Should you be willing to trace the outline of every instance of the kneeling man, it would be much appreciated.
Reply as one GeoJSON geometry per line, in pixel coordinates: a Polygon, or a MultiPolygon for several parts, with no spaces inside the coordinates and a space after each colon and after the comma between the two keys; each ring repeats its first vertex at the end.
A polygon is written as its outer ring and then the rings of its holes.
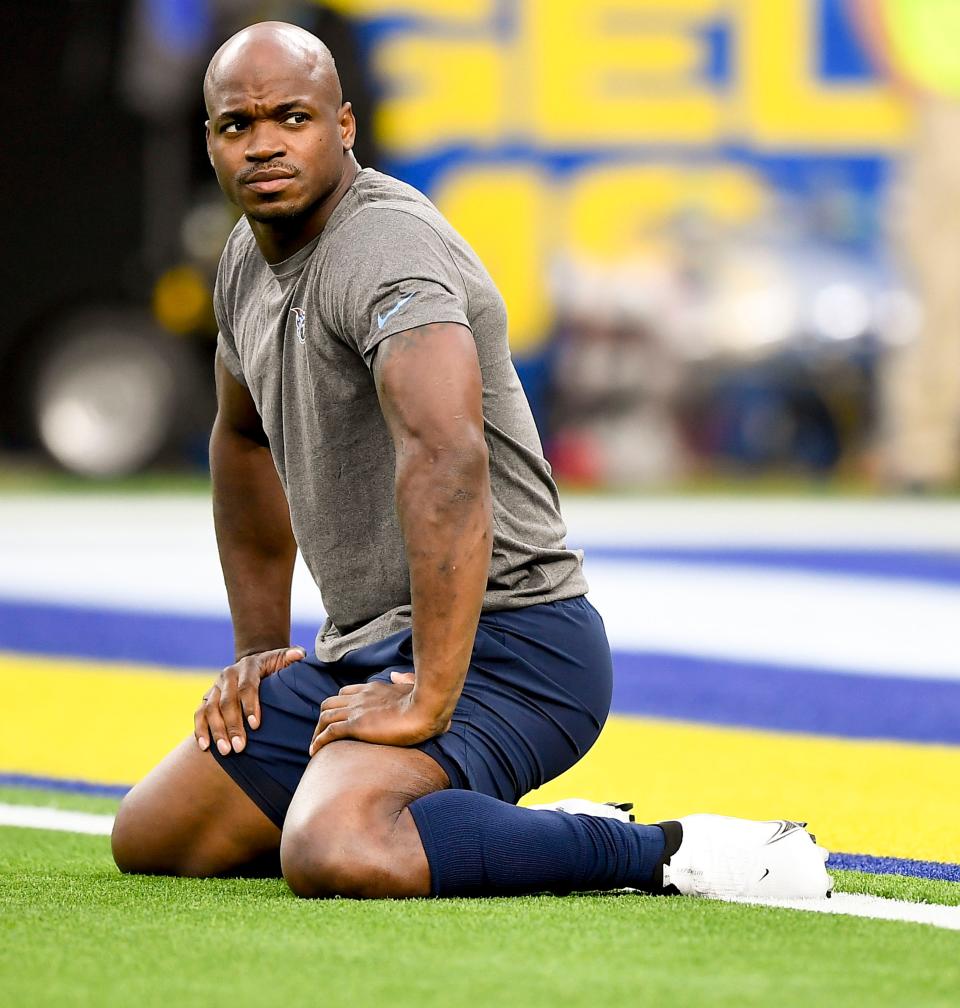
{"type": "Polygon", "coordinates": [[[574,765],[594,743],[609,714],[612,662],[601,619],[589,602],[579,554],[566,549],[556,490],[508,350],[504,302],[477,256],[423,194],[392,178],[358,165],[352,154],[356,125],[329,52],[316,37],[290,25],[265,22],[235,35],[213,56],[204,81],[209,155],[222,188],[244,213],[224,249],[216,287],[218,412],[210,442],[216,531],[235,631],[236,661],[216,679],[195,716],[195,733],[128,794],[117,817],[112,850],[122,871],[204,876],[279,870],[301,896],[414,897],[620,889],[713,895],[823,895],[830,887],[822,851],[799,824],[694,816],[653,825],[634,824],[623,808],[575,801],[550,809],[517,808],[518,798],[574,765]],[[329,615],[311,656],[290,645],[290,584],[297,546],[316,580],[329,615]]]}

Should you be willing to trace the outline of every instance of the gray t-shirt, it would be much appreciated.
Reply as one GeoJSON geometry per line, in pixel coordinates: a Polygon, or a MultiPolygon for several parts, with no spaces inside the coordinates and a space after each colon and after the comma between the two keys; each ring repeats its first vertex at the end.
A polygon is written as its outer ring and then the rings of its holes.
{"type": "Polygon", "coordinates": [[[246,219],[237,224],[222,254],[215,292],[220,352],[229,371],[251,391],[288,501],[297,544],[321,592],[328,619],[317,636],[317,657],[329,661],[411,625],[409,575],[394,499],[395,452],[378,402],[371,367],[378,345],[395,333],[428,323],[455,322],[471,328],[482,372],[484,421],[493,499],[493,547],[483,611],[517,608],[586,593],[580,553],[566,549],[556,489],[508,349],[506,310],[501,296],[475,253],[426,197],[408,185],[370,169],[362,169],[318,237],[289,260],[271,266],[262,258],[246,219]]]}

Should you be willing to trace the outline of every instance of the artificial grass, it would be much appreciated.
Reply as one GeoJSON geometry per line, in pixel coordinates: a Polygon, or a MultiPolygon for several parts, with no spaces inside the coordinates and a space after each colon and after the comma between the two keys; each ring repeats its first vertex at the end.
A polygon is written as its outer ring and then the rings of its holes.
{"type": "MultiPolygon", "coordinates": [[[[781,497],[880,499],[904,495],[888,491],[862,474],[842,471],[820,475],[785,469],[770,471],[735,470],[717,466],[712,471],[693,474],[654,485],[642,484],[605,487],[561,481],[560,487],[563,497],[577,496],[646,499],[681,495],[695,497],[703,496],[776,498],[781,497]]],[[[69,473],[52,466],[39,455],[5,453],[0,460],[0,495],[45,493],[58,494],[119,493],[140,495],[158,493],[210,494],[210,476],[204,467],[187,465],[156,466],[142,473],[116,477],[94,478],[69,473]]],[[[928,499],[953,499],[960,495],[960,483],[925,493],[928,499]]]]}
{"type": "Polygon", "coordinates": [[[159,493],[210,494],[210,478],[207,471],[185,467],[172,469],[157,468],[144,473],[127,476],[96,478],[80,476],[57,469],[37,458],[18,458],[8,455],[0,458],[0,495],[11,496],[26,494],[89,494],[110,493],[144,495],[159,493]]]}
{"type": "Polygon", "coordinates": [[[877,874],[853,871],[838,871],[830,869],[835,881],[835,887],[837,892],[859,893],[892,899],[960,907],[960,883],[890,874],[877,874]]]}
{"type": "Polygon", "coordinates": [[[0,786],[0,803],[27,805],[51,808],[105,814],[115,814],[121,800],[112,797],[90,795],[51,788],[8,786],[0,786]]]}
{"type": "Polygon", "coordinates": [[[831,1005],[954,1005],[960,977],[958,933],[923,926],[702,901],[622,895],[402,902],[300,901],[278,880],[184,880],[121,876],[111,866],[107,838],[8,828],[0,830],[0,986],[6,1004],[74,1006],[189,1006],[225,1002],[233,1007],[313,1004],[363,1006],[594,1005],[639,1001],[723,1006],[807,1004],[812,998],[831,1005]]]}
{"type": "MultiPolygon", "coordinates": [[[[831,869],[837,892],[859,893],[909,901],[954,906],[960,905],[960,883],[903,876],[831,869]]],[[[94,796],[54,788],[48,789],[36,787],[0,786],[0,803],[18,804],[104,814],[115,814],[120,802],[118,798],[94,796]]]]}

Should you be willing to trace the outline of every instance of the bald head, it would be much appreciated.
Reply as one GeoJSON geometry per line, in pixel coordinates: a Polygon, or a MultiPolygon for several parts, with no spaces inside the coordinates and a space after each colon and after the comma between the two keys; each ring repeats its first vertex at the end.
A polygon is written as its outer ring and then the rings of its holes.
{"type": "Polygon", "coordinates": [[[297,26],[282,22],[262,22],[244,29],[227,40],[216,52],[209,63],[204,80],[204,97],[208,115],[212,114],[221,96],[240,87],[255,87],[280,73],[303,82],[304,87],[314,89],[336,109],[342,104],[342,91],[334,59],[326,45],[314,35],[297,26]]]}

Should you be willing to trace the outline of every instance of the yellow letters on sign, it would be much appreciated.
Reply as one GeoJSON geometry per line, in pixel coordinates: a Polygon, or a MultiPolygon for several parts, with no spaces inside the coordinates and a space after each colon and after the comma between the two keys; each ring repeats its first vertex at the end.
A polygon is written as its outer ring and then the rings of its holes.
{"type": "Polygon", "coordinates": [[[455,40],[425,36],[399,36],[385,44],[376,54],[377,73],[390,82],[386,97],[377,110],[374,122],[378,137],[393,152],[406,155],[454,143],[491,145],[500,137],[503,79],[501,51],[491,42],[483,40],[455,40]]]}
{"type": "Polygon", "coordinates": [[[753,144],[768,149],[829,148],[836,149],[891,148],[903,142],[907,123],[905,107],[889,88],[879,83],[842,85],[833,82],[828,85],[817,80],[815,59],[820,43],[814,32],[815,5],[806,0],[738,0],[738,27],[741,40],[738,85],[748,138],[753,144]]]}
{"type": "Polygon", "coordinates": [[[415,16],[438,22],[461,24],[475,24],[490,18],[498,0],[325,0],[326,4],[349,17],[369,18],[393,16],[415,16]]]}
{"type": "Polygon", "coordinates": [[[660,227],[683,210],[698,210],[709,219],[731,224],[747,222],[758,213],[764,202],[765,186],[751,170],[726,164],[701,167],[662,163],[653,165],[626,164],[586,169],[573,183],[567,201],[565,224],[566,240],[570,247],[596,261],[613,262],[635,255],[660,227]]]}
{"type": "Polygon", "coordinates": [[[629,0],[530,0],[523,4],[522,51],[518,55],[527,76],[522,91],[531,103],[530,127],[538,144],[563,148],[642,143],[706,143],[717,139],[721,120],[720,97],[697,78],[707,55],[705,42],[689,28],[693,24],[677,18],[645,20],[637,17],[637,7],[629,0]]]}
{"type": "Polygon", "coordinates": [[[902,146],[908,126],[905,104],[883,80],[850,82],[819,80],[817,60],[825,42],[817,36],[817,4],[810,0],[379,0],[335,0],[334,6],[350,16],[375,19],[406,15],[412,24],[379,37],[372,58],[384,95],[374,123],[386,154],[412,160],[463,147],[471,154],[455,161],[431,195],[483,258],[509,305],[512,348],[530,353],[548,335],[551,318],[547,276],[553,255],[563,252],[605,263],[634,256],[659,238],[662,224],[681,210],[698,209],[711,219],[744,224],[761,211],[767,190],[759,170],[733,163],[684,164],[683,151],[701,155],[730,142],[753,154],[883,153],[902,146]],[[710,44],[705,28],[724,26],[730,63],[722,85],[707,78],[710,44]],[[563,182],[554,192],[545,180],[568,153],[589,156],[573,171],[562,161],[563,182]],[[503,148],[527,150],[526,166],[492,161],[503,148]]]}
{"type": "Polygon", "coordinates": [[[510,343],[513,350],[530,353],[548,332],[551,319],[545,267],[548,251],[553,244],[552,223],[555,219],[552,191],[539,171],[532,167],[499,165],[472,166],[458,170],[439,185],[435,192],[435,203],[473,247],[491,274],[508,306],[510,343]]]}

